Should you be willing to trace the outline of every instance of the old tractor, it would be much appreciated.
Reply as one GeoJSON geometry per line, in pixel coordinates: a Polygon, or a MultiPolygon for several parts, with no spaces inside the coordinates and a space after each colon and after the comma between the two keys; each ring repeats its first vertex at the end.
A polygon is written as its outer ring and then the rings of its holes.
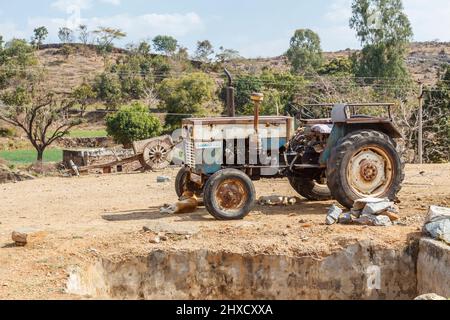
{"type": "Polygon", "coordinates": [[[296,191],[305,198],[312,201],[336,200],[345,207],[351,208],[357,199],[368,197],[379,197],[394,200],[401,187],[404,177],[404,166],[396,149],[395,139],[402,137],[393,123],[391,112],[392,104],[347,104],[323,105],[319,107],[332,108],[330,116],[318,119],[305,117],[301,110],[296,117],[284,116],[259,116],[259,109],[264,97],[260,94],[255,94],[251,97],[255,105],[254,117],[235,117],[232,109],[229,117],[184,119],[182,125],[182,132],[185,150],[185,165],[178,174],[175,184],[176,192],[181,197],[187,190],[202,198],[207,211],[219,220],[242,219],[251,211],[256,201],[256,193],[253,181],[263,178],[276,178],[285,177],[296,191]],[[378,116],[361,115],[360,110],[369,110],[376,109],[378,116]],[[295,129],[295,117],[300,123],[299,129],[295,129]]]}

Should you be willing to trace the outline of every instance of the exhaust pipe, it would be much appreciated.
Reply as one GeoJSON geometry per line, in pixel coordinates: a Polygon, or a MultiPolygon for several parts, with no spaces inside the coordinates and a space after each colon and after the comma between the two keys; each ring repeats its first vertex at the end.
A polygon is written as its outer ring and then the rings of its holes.
{"type": "Polygon", "coordinates": [[[232,85],[232,77],[229,71],[225,68],[224,71],[228,79],[228,85],[226,89],[226,99],[228,115],[230,117],[234,117],[236,116],[235,111],[235,89],[232,85]]]}

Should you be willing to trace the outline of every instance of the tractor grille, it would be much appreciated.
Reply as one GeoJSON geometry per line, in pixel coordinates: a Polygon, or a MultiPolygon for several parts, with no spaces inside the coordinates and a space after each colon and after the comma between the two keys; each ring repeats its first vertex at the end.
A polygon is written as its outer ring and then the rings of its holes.
{"type": "Polygon", "coordinates": [[[191,140],[185,140],[185,164],[191,168],[195,168],[195,159],[196,159],[194,146],[194,142],[191,140]]]}

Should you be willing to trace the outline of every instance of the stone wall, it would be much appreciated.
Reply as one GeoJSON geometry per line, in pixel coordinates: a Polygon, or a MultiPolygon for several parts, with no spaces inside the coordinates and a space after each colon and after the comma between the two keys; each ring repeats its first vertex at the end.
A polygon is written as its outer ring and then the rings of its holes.
{"type": "Polygon", "coordinates": [[[419,253],[417,267],[418,288],[419,294],[435,293],[441,296],[450,298],[450,246],[442,242],[429,239],[422,239],[420,243],[419,253]]]}

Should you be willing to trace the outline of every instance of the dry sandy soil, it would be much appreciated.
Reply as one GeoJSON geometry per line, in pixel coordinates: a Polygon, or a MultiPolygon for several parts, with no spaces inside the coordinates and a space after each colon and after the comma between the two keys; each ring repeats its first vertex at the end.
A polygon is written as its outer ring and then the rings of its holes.
{"type": "MultiPolygon", "coordinates": [[[[359,240],[369,239],[383,246],[391,247],[403,245],[418,236],[429,205],[450,206],[450,164],[441,165],[407,166],[407,178],[400,196],[401,217],[400,224],[389,228],[338,225],[326,226],[324,222],[327,209],[333,202],[303,202],[291,207],[257,207],[245,220],[229,222],[215,221],[203,208],[192,214],[174,216],[160,215],[159,206],[176,200],[172,183],[156,184],[156,177],[162,173],[119,175],[91,176],[77,178],[48,178],[0,186],[0,299],[69,299],[78,298],[64,293],[68,267],[75,265],[81,266],[101,257],[124,257],[148,252],[154,249],[194,249],[225,250],[234,252],[284,254],[295,256],[311,256],[319,258],[359,240]],[[17,247],[12,244],[11,231],[21,227],[34,227],[45,232],[46,236],[41,241],[25,247],[17,247]],[[157,244],[149,243],[158,231],[168,234],[168,241],[157,244]],[[154,232],[143,232],[143,226],[147,227],[154,232]]],[[[259,195],[296,195],[285,180],[264,180],[255,183],[259,195]]],[[[168,169],[164,174],[172,177],[173,182],[177,169],[168,169]]]]}

